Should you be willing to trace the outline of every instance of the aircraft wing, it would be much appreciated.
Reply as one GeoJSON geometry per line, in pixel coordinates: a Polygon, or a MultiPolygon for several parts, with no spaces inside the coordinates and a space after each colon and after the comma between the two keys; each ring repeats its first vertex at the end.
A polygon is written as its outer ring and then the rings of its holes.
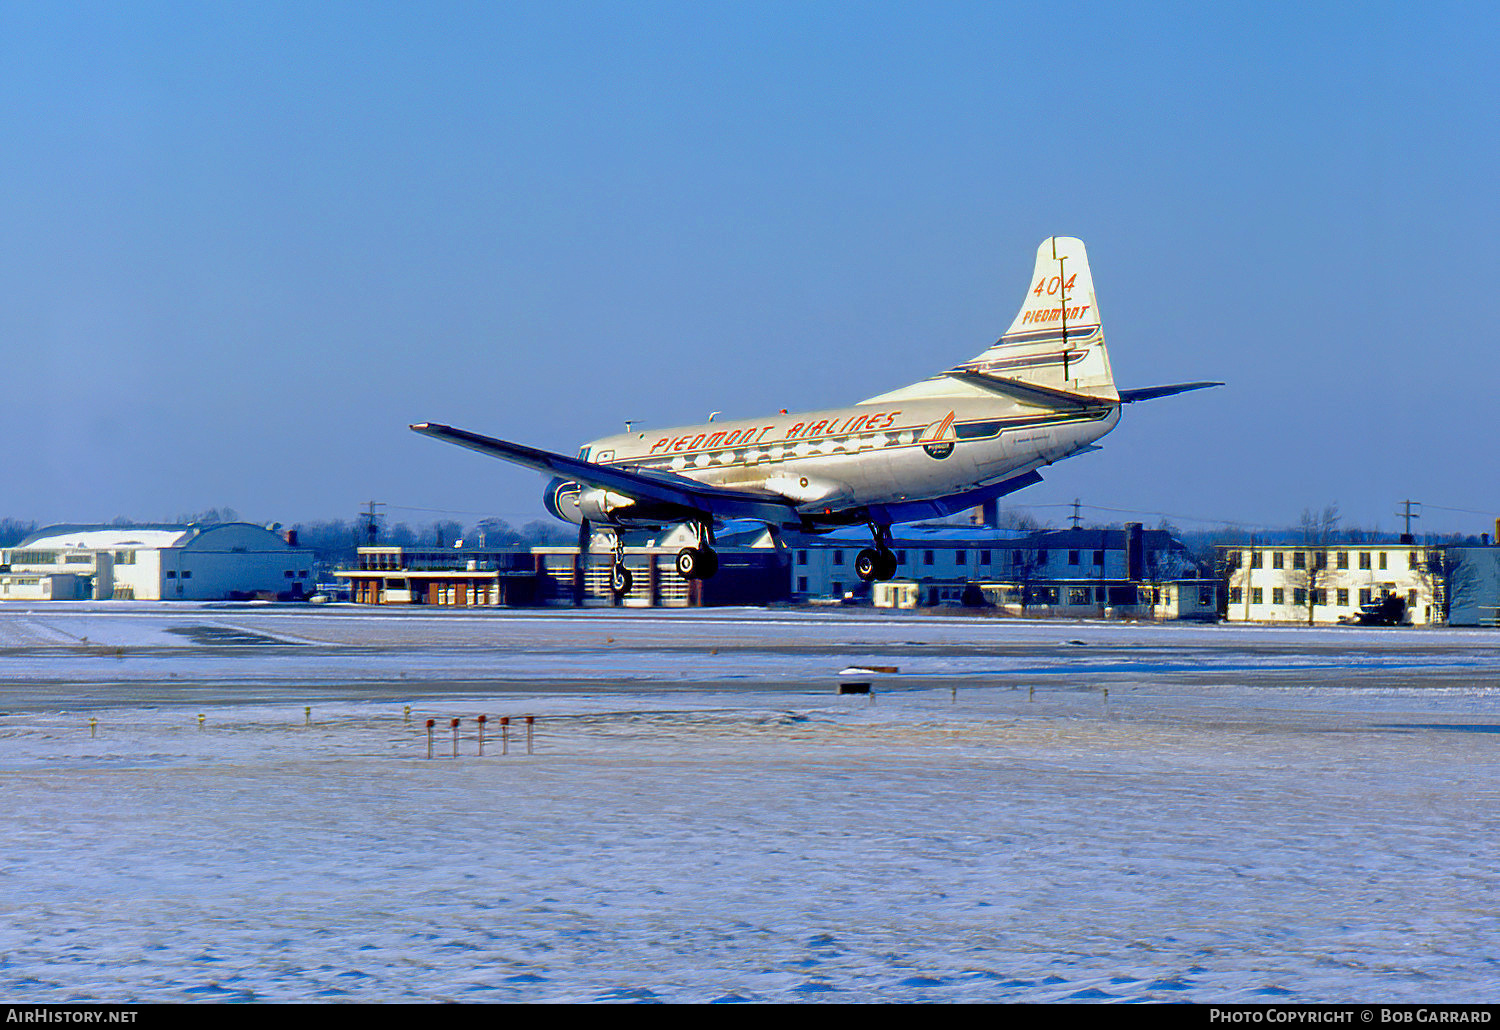
{"type": "Polygon", "coordinates": [[[1194,382],[1124,390],[1118,390],[1121,403],[1130,403],[1158,398],[1201,389],[1226,385],[1221,382],[1194,382]]]}
{"type": "Polygon", "coordinates": [[[637,499],[674,505],[723,518],[742,518],[782,524],[796,524],[800,520],[792,503],[770,495],[759,495],[745,491],[699,483],[692,479],[657,470],[648,471],[601,464],[497,439],[440,424],[422,423],[409,426],[413,431],[589,486],[611,491],[637,499]]]}

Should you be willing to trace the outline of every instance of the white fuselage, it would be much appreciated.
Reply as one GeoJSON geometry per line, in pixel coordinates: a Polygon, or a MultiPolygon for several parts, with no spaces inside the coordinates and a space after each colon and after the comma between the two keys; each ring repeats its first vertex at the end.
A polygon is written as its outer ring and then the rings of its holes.
{"type": "MultiPolygon", "coordinates": [[[[699,482],[792,501],[800,512],[818,513],[860,506],[944,497],[1009,479],[1079,452],[1110,431],[1119,420],[1119,405],[1102,399],[1099,405],[1060,411],[1003,398],[948,396],[928,399],[907,398],[885,405],[868,403],[844,408],[613,435],[590,442],[579,455],[599,464],[667,472],[699,482]]],[[[583,491],[587,517],[629,520],[632,499],[603,491],[583,491]]]]}

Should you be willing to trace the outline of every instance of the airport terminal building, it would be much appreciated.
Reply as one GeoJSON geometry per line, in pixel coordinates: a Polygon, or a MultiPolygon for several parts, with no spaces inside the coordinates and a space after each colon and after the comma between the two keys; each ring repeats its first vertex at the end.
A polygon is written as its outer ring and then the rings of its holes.
{"type": "Polygon", "coordinates": [[[33,532],[13,548],[0,550],[0,600],[130,599],[157,600],[300,599],[312,593],[314,553],[296,547],[295,534],[283,535],[275,529],[248,523],[161,524],[127,527],[91,525],[55,525],[33,532]]]}

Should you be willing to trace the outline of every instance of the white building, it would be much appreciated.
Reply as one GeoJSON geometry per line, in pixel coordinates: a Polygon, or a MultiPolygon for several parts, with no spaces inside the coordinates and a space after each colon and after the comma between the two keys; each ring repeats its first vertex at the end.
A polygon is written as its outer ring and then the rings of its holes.
{"type": "Polygon", "coordinates": [[[1426,625],[1441,622],[1442,576],[1432,571],[1433,552],[1419,544],[1395,543],[1359,544],[1281,545],[1219,548],[1224,562],[1230,568],[1227,619],[1233,621],[1329,624],[1353,620],[1361,607],[1394,596],[1405,600],[1407,624],[1426,625]]]}
{"type": "Polygon", "coordinates": [[[66,525],[47,527],[25,538],[14,548],[0,551],[0,599],[43,599],[38,590],[41,579],[67,574],[73,577],[71,594],[60,595],[56,584],[50,592],[53,600],[65,596],[100,599],[185,600],[247,599],[254,597],[297,599],[312,593],[314,557],[266,527],[245,523],[222,523],[206,525],[157,525],[133,527],[66,525]]]}

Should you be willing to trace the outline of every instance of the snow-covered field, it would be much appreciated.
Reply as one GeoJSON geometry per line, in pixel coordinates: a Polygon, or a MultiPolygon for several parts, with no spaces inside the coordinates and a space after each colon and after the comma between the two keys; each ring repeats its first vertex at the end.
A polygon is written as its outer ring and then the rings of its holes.
{"type": "Polygon", "coordinates": [[[1481,632],[1258,629],[986,620],[844,612],[447,613],[188,605],[0,605],[0,773],[8,815],[0,831],[0,989],[8,1002],[215,1000],[892,1000],[1493,1001],[1500,983],[1500,791],[1500,635],[1481,632]],[[838,696],[839,680],[873,682],[873,696],[838,696]],[[839,674],[866,665],[899,666],[897,674],[839,674]],[[498,717],[511,716],[509,754],[501,754],[498,717]],[[523,716],[536,716],[534,753],[527,755],[523,716]],[[482,757],[473,716],[490,717],[482,757]]]}

